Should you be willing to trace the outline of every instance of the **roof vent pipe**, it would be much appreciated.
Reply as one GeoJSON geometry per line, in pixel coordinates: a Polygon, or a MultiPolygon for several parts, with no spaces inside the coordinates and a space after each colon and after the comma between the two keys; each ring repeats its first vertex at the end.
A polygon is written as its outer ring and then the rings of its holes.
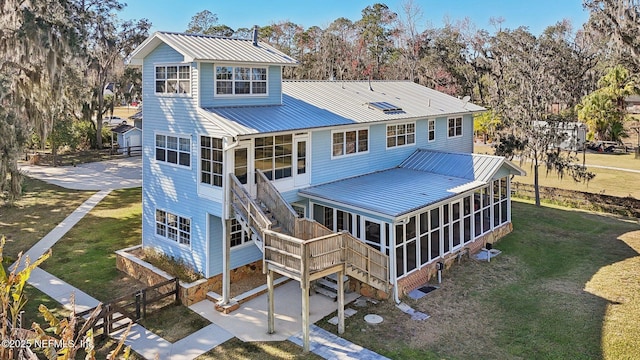
{"type": "Polygon", "coordinates": [[[258,46],[258,25],[254,25],[253,32],[253,44],[254,46],[258,46]]]}

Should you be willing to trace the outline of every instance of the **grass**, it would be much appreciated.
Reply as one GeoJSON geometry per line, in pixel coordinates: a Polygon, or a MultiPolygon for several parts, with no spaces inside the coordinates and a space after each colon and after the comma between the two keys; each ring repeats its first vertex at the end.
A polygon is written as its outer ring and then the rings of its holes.
{"type": "Polygon", "coordinates": [[[323,359],[312,353],[303,353],[302,348],[288,341],[272,342],[256,342],[246,343],[236,338],[232,338],[208,352],[197,357],[196,360],[268,360],[291,359],[323,359]]]}
{"type": "MultiPolygon", "coordinates": [[[[549,207],[538,208],[528,203],[513,202],[514,232],[495,245],[504,252],[491,263],[466,261],[445,271],[440,289],[419,300],[402,299],[416,309],[430,314],[431,318],[423,322],[413,321],[387,301],[358,310],[358,314],[347,320],[345,338],[394,359],[487,358],[514,359],[522,358],[569,359],[609,359],[640,358],[640,282],[636,276],[640,271],[640,227],[639,222],[575,210],[549,207]],[[376,326],[366,324],[362,318],[366,313],[376,313],[385,317],[383,324],[376,326]]],[[[319,325],[335,333],[335,327],[324,321],[319,325]]]]}
{"type": "Polygon", "coordinates": [[[169,305],[164,307],[161,311],[155,312],[138,323],[142,326],[168,341],[173,343],[210,324],[208,320],[196,314],[186,307],[179,305],[169,305]],[[180,319],[188,319],[188,323],[184,324],[180,319]]]}
{"type": "Polygon", "coordinates": [[[30,248],[69,215],[95,192],[72,190],[53,185],[34,179],[25,177],[23,184],[23,195],[13,206],[0,206],[0,236],[6,236],[6,242],[3,255],[7,264],[13,263],[19,252],[24,252],[30,248]]]}
{"type": "Polygon", "coordinates": [[[74,286],[83,290],[101,301],[105,302],[119,296],[122,290],[127,294],[134,289],[123,289],[123,275],[115,268],[116,250],[135,245],[140,243],[141,235],[141,188],[114,191],[105,198],[92,210],[52,248],[53,256],[43,264],[42,268],[74,286]]]}
{"type": "MultiPolygon", "coordinates": [[[[604,154],[591,152],[586,154],[586,162],[588,170],[596,174],[596,177],[588,183],[576,183],[569,177],[560,180],[555,173],[546,174],[546,169],[544,165],[540,167],[540,173],[539,180],[541,186],[553,187],[570,190],[624,197],[631,196],[640,200],[640,173],[629,172],[593,167],[589,167],[589,165],[594,165],[628,169],[640,171],[640,160],[634,158],[634,154],[604,154]]],[[[533,174],[533,170],[528,162],[520,165],[528,174],[523,177],[516,177],[513,181],[529,184],[533,184],[534,180],[533,174]]],[[[493,153],[493,149],[489,146],[481,144],[475,144],[475,153],[493,153]]],[[[580,161],[583,155],[579,155],[580,161]]]]}

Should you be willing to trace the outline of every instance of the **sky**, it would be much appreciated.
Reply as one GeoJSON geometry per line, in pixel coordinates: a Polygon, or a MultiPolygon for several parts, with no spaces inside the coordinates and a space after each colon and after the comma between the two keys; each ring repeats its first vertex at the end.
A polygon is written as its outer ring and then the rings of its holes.
{"type": "MultiPolygon", "coordinates": [[[[218,23],[233,28],[250,28],[254,25],[264,26],[283,21],[289,21],[301,25],[306,29],[314,25],[325,28],[335,20],[342,17],[355,21],[361,18],[361,13],[363,9],[377,2],[384,3],[393,11],[401,16],[403,0],[263,0],[124,0],[128,5],[118,16],[124,20],[146,18],[153,24],[150,33],[157,31],[184,32],[193,16],[200,11],[207,10],[218,16],[218,23]]],[[[533,35],[539,35],[547,27],[565,19],[570,19],[576,31],[588,18],[588,12],[583,9],[581,0],[413,0],[423,11],[422,19],[418,23],[420,31],[430,27],[442,27],[444,18],[448,18],[452,22],[468,17],[480,29],[485,29],[491,32],[497,30],[488,22],[492,18],[504,17],[502,28],[514,29],[520,26],[527,26],[533,35]]]]}

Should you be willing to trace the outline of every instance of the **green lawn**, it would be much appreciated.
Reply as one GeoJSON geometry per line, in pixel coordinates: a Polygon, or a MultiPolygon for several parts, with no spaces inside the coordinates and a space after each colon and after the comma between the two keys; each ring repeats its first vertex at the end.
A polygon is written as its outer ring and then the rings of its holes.
{"type": "MultiPolygon", "coordinates": [[[[468,260],[445,271],[441,288],[419,300],[402,299],[416,309],[432,315],[427,321],[414,321],[387,302],[360,309],[356,315],[346,321],[347,328],[344,337],[393,359],[417,358],[422,359],[460,358],[465,359],[627,359],[640,358],[640,226],[636,220],[625,220],[610,216],[560,208],[545,207],[537,208],[529,203],[513,202],[514,232],[495,245],[504,252],[490,263],[468,260]],[[366,324],[362,318],[366,313],[376,313],[384,317],[384,323],[376,326],[366,324]]],[[[335,332],[335,327],[323,321],[320,326],[335,332]]]]}
{"type": "Polygon", "coordinates": [[[0,237],[5,235],[6,239],[4,250],[5,263],[10,264],[15,260],[18,253],[26,251],[55,227],[95,192],[89,191],[70,190],[43,182],[38,180],[25,177],[23,184],[23,196],[12,206],[0,206],[0,237]]]}

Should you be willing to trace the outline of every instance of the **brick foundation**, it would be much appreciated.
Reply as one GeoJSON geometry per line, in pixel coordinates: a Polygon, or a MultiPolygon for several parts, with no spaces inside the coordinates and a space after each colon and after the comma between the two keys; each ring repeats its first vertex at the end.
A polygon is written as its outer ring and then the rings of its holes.
{"type": "Polygon", "coordinates": [[[398,294],[402,297],[411,291],[427,283],[432,277],[437,275],[436,263],[443,262],[446,269],[449,269],[461,256],[470,256],[476,253],[488,243],[494,243],[511,232],[513,228],[512,223],[507,223],[482,236],[455,252],[436,259],[431,262],[420,269],[398,280],[398,294]]]}
{"type": "MultiPolygon", "coordinates": [[[[116,265],[117,269],[142,282],[149,286],[152,286],[159,283],[174,278],[171,275],[131,254],[131,252],[141,248],[139,244],[138,246],[116,251],[116,265]]],[[[179,298],[183,305],[189,306],[205,299],[209,291],[220,293],[222,292],[222,273],[210,278],[197,280],[197,281],[190,283],[179,282],[179,298]]],[[[230,275],[231,284],[251,276],[262,275],[262,261],[258,261],[253,263],[231,270],[230,275]]]]}

